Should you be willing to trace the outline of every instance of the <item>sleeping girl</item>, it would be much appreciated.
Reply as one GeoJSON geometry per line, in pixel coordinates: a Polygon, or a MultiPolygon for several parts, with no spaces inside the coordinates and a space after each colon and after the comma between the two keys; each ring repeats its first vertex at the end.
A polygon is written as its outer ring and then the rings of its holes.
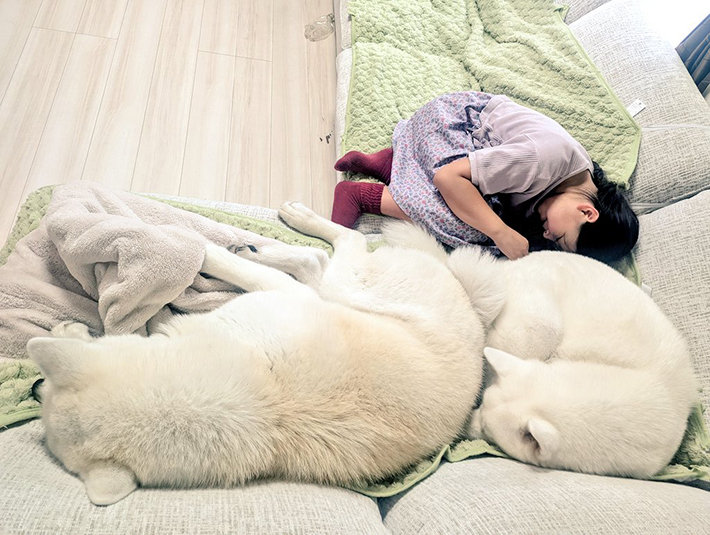
{"type": "Polygon", "coordinates": [[[494,245],[508,258],[516,259],[526,255],[537,237],[554,248],[577,253],[607,262],[619,259],[631,251],[638,238],[639,222],[628,202],[615,184],[608,181],[600,167],[592,161],[584,148],[557,121],[516,103],[506,96],[475,92],[460,92],[442,95],[417,110],[410,119],[398,122],[392,137],[392,147],[372,154],[350,151],[335,163],[338,171],[367,174],[383,183],[342,181],[335,188],[332,221],[351,228],[362,213],[381,214],[401,219],[409,219],[423,226],[441,242],[451,247],[471,244],[494,245]]]}

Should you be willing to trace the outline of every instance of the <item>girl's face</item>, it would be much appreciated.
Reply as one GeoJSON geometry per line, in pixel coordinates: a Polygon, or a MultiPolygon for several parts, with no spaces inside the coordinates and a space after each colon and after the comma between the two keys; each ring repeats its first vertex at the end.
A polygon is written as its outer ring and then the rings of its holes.
{"type": "Polygon", "coordinates": [[[591,201],[576,193],[565,192],[558,194],[553,194],[542,201],[538,206],[537,210],[542,222],[544,230],[543,236],[547,239],[555,242],[558,247],[565,251],[575,252],[581,227],[586,223],[592,223],[598,219],[599,214],[591,201]]]}

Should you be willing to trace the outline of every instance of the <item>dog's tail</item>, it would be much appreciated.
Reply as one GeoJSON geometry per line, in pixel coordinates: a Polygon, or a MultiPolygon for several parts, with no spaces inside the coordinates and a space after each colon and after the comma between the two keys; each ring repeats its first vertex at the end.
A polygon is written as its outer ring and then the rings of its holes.
{"type": "Polygon", "coordinates": [[[470,298],[474,309],[479,315],[485,327],[489,327],[501,311],[504,303],[504,282],[503,267],[498,260],[479,246],[461,247],[448,254],[442,245],[422,227],[410,222],[394,221],[385,223],[382,230],[385,241],[391,246],[416,249],[435,257],[447,266],[464,287],[470,298]]]}
{"type": "Polygon", "coordinates": [[[469,296],[472,305],[486,328],[490,326],[500,313],[505,301],[505,288],[503,268],[500,261],[479,246],[459,247],[449,255],[447,264],[450,270],[463,286],[469,296]]]}
{"type": "Polygon", "coordinates": [[[404,221],[391,221],[385,223],[382,228],[382,232],[385,242],[389,245],[395,247],[399,247],[419,250],[434,257],[446,265],[448,258],[448,254],[440,243],[422,227],[413,223],[404,221]]]}

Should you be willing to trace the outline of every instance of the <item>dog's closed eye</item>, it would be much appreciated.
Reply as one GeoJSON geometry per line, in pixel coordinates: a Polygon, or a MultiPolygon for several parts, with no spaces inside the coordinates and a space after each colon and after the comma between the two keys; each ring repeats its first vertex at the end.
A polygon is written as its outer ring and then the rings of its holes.
{"type": "Polygon", "coordinates": [[[41,378],[34,382],[31,388],[32,395],[35,399],[37,401],[40,403],[42,402],[41,388],[45,380],[44,378],[41,378]]]}

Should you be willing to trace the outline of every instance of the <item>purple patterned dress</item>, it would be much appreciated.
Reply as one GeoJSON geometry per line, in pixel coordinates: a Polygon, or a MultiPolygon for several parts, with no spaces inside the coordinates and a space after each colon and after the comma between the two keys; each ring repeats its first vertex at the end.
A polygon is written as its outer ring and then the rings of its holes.
{"type": "Polygon", "coordinates": [[[458,92],[443,95],[428,103],[414,113],[410,119],[401,121],[397,124],[392,138],[393,156],[391,179],[388,188],[395,202],[413,221],[424,226],[441,242],[452,247],[471,244],[482,244],[491,245],[492,241],[484,234],[463,222],[450,209],[432,182],[437,169],[457,159],[467,157],[469,153],[481,148],[471,134],[481,126],[479,116],[491,98],[490,94],[479,92],[458,92]]]}

